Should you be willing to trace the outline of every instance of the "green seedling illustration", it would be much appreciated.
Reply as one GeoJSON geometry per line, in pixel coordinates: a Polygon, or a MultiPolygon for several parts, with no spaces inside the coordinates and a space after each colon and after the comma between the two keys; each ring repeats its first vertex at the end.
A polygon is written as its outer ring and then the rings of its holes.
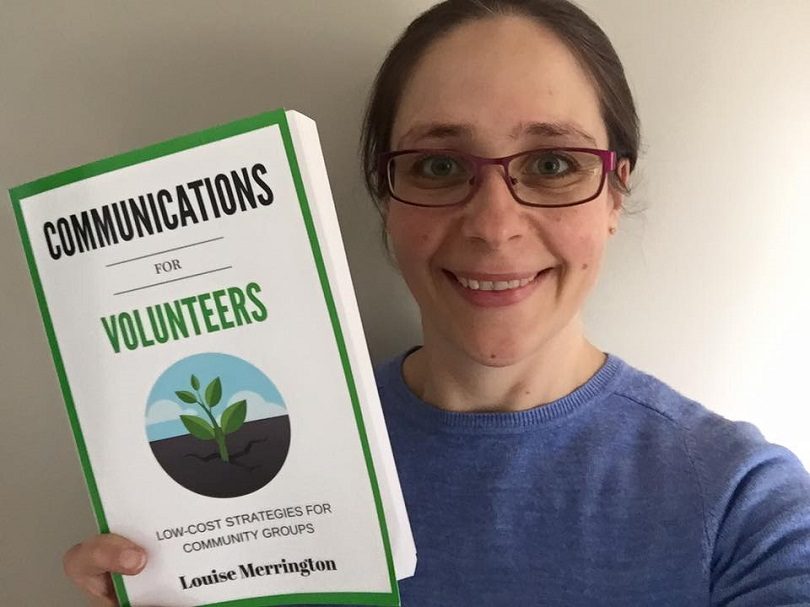
{"type": "Polygon", "coordinates": [[[226,435],[236,432],[245,422],[247,410],[246,400],[242,400],[232,404],[223,411],[219,424],[213,413],[213,409],[220,404],[222,396],[222,385],[219,377],[214,378],[206,387],[203,400],[199,392],[200,386],[199,378],[192,374],[190,380],[192,391],[183,390],[174,392],[179,399],[186,403],[199,405],[209,419],[210,423],[198,415],[181,415],[180,419],[190,434],[199,439],[216,441],[219,451],[220,458],[225,462],[229,462],[229,455],[226,443],[226,435]]]}

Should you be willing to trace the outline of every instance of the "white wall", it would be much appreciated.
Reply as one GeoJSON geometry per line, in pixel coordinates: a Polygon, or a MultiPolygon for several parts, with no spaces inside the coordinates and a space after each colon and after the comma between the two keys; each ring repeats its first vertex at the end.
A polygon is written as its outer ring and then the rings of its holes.
{"type": "MultiPolygon", "coordinates": [[[[810,142],[810,4],[805,0],[670,0],[589,0],[582,3],[604,26],[623,58],[639,105],[645,139],[633,205],[647,207],[641,215],[627,218],[614,242],[599,286],[586,312],[594,341],[727,416],[755,421],[771,439],[789,445],[810,467],[810,400],[804,387],[810,337],[810,157],[803,148],[810,142]]],[[[431,3],[426,0],[298,0],[294,2],[189,0],[112,3],[102,0],[0,1],[0,190],[62,169],[282,105],[300,109],[318,119],[370,346],[379,360],[418,340],[414,306],[380,251],[376,219],[359,181],[356,146],[362,106],[372,75],[386,48],[411,18],[431,3]]],[[[0,203],[0,384],[3,388],[0,450],[0,605],[84,605],[61,576],[60,557],[64,549],[95,529],[10,205],[0,203]]]]}
{"type": "Polygon", "coordinates": [[[644,147],[633,204],[647,207],[642,216],[626,218],[586,317],[597,342],[728,417],[755,422],[770,440],[790,446],[810,469],[810,392],[805,385],[810,368],[810,44],[810,3],[803,0],[773,2],[684,0],[647,2],[591,0],[583,4],[612,37],[631,81],[642,121],[644,147]]]}

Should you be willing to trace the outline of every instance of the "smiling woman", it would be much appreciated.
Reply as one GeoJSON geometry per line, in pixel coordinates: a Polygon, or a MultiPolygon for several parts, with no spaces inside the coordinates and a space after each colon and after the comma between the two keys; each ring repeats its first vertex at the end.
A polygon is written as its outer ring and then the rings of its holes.
{"type": "Polygon", "coordinates": [[[605,358],[584,340],[578,314],[595,280],[610,228],[617,224],[623,196],[618,188],[601,188],[606,174],[617,173],[619,182],[627,183],[631,163],[624,154],[615,166],[598,92],[575,56],[548,27],[521,15],[506,15],[467,22],[432,43],[415,64],[394,116],[391,141],[394,148],[452,148],[468,154],[518,157],[518,168],[480,165],[472,178],[464,181],[466,192],[456,203],[429,210],[401,203],[403,197],[420,197],[414,204],[435,199],[433,190],[403,186],[397,169],[385,172],[395,202],[382,201],[391,245],[403,275],[422,312],[424,347],[405,360],[405,377],[425,400],[456,408],[521,409],[564,396],[593,375],[605,358]],[[520,165],[528,149],[528,159],[551,161],[553,177],[546,177],[542,186],[529,187],[520,165]],[[556,163],[566,162],[575,168],[577,187],[551,186],[561,179],[556,163]],[[470,286],[530,279],[526,285],[495,292],[483,292],[470,286]],[[426,368],[465,373],[465,382],[448,382],[426,368]],[[598,149],[572,153],[569,146],[590,146],[598,149]],[[470,377],[468,361],[481,365],[470,377]],[[551,208],[534,208],[528,201],[551,208]]]}
{"type": "MultiPolygon", "coordinates": [[[[743,607],[810,604],[810,478],[792,453],[766,441],[752,425],[730,422],[593,345],[585,335],[580,312],[595,283],[610,236],[616,231],[638,153],[640,127],[620,61],[607,37],[587,15],[566,0],[446,0],[416,19],[393,47],[377,76],[365,121],[363,142],[366,183],[380,210],[395,260],[420,309],[423,343],[379,368],[378,384],[419,556],[416,576],[400,582],[404,606],[486,606],[701,605],[743,607]]],[[[107,570],[137,573],[145,559],[137,547],[120,537],[95,537],[67,553],[66,570],[79,585],[110,597],[107,570]],[[120,555],[128,550],[142,558],[126,567],[120,555]]]]}

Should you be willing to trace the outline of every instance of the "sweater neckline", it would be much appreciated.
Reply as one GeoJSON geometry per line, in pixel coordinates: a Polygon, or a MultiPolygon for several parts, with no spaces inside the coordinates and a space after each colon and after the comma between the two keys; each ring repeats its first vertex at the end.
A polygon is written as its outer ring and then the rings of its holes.
{"type": "Polygon", "coordinates": [[[481,413],[446,411],[420,399],[405,383],[402,370],[404,359],[417,348],[412,348],[384,364],[380,373],[380,387],[386,391],[390,390],[394,398],[385,399],[384,405],[394,407],[401,413],[415,422],[432,427],[460,433],[481,432],[509,432],[552,424],[570,416],[585,407],[607,397],[612,391],[612,386],[618,379],[627,363],[609,352],[604,363],[591,378],[568,394],[554,401],[523,410],[511,412],[487,412],[481,413]]]}

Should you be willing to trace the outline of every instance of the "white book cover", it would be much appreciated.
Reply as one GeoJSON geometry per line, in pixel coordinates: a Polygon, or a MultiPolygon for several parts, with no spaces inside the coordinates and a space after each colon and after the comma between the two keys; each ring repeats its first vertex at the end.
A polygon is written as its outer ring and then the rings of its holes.
{"type": "Polygon", "coordinates": [[[150,556],[146,569],[135,577],[113,576],[121,606],[248,606],[318,604],[399,605],[397,580],[414,574],[416,554],[370,363],[314,121],[296,112],[278,110],[117,156],[13,188],[10,193],[99,530],[121,534],[144,546],[150,556]]]}

